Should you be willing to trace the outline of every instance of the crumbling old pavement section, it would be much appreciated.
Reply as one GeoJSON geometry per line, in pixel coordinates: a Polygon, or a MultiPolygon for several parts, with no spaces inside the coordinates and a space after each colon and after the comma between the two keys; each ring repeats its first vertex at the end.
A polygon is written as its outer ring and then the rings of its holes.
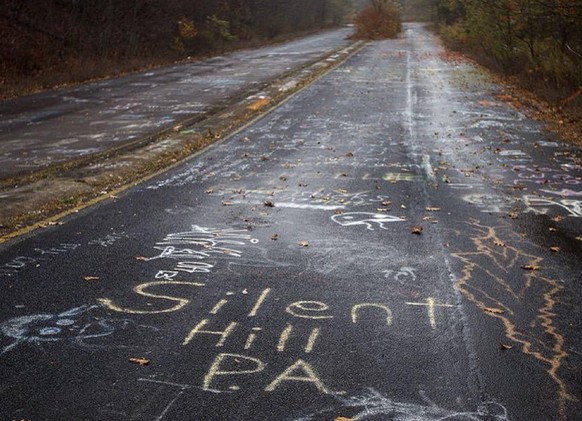
{"type": "Polygon", "coordinates": [[[501,90],[469,63],[452,59],[424,27],[409,23],[400,39],[371,43],[336,68],[251,125],[176,167],[43,230],[6,243],[0,247],[0,284],[3,300],[0,316],[0,418],[56,420],[456,420],[576,420],[581,412],[580,355],[580,204],[581,186],[580,150],[555,142],[537,124],[502,102],[501,90]]]}

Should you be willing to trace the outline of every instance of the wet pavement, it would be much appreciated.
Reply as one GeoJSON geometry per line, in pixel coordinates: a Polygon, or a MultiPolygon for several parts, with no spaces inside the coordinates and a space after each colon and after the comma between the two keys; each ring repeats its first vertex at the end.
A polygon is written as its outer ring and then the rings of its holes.
{"type": "Polygon", "coordinates": [[[299,69],[351,43],[346,38],[352,30],[345,28],[326,32],[278,45],[234,53],[197,62],[155,69],[146,72],[0,102],[0,179],[38,170],[42,168],[99,153],[155,134],[186,121],[191,121],[239,95],[256,93],[263,84],[288,72],[299,69]]]}
{"type": "Polygon", "coordinates": [[[451,57],[421,25],[408,24],[401,39],[371,43],[346,62],[249,127],[172,170],[106,201],[65,218],[62,223],[0,246],[0,283],[3,295],[0,317],[0,419],[169,420],[576,420],[581,412],[580,274],[582,200],[581,150],[563,145],[506,103],[502,90],[471,65],[451,57]]]}

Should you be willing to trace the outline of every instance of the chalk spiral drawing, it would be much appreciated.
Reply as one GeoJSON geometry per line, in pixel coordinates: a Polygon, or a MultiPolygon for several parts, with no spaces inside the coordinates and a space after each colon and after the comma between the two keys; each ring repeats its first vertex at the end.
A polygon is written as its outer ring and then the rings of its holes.
{"type": "Polygon", "coordinates": [[[475,411],[471,412],[458,411],[442,408],[431,402],[427,405],[398,402],[391,400],[370,387],[364,394],[347,397],[335,396],[342,406],[335,408],[328,408],[300,418],[297,418],[293,421],[313,421],[325,414],[338,412],[344,410],[351,413],[345,417],[353,421],[380,419],[376,416],[386,416],[393,421],[486,421],[509,421],[507,409],[499,403],[491,401],[481,403],[475,411]],[[352,415],[354,409],[360,411],[352,415]]]}
{"type": "Polygon", "coordinates": [[[365,226],[367,230],[372,230],[376,227],[385,230],[389,229],[383,224],[394,222],[404,222],[405,220],[399,217],[395,216],[376,213],[360,212],[349,212],[336,215],[331,218],[335,223],[345,227],[358,226],[365,226]]]}
{"type": "MultiPolygon", "coordinates": [[[[85,341],[110,335],[117,329],[112,320],[98,319],[88,315],[90,311],[100,306],[94,305],[83,305],[58,314],[40,314],[17,317],[0,323],[0,331],[3,336],[14,339],[14,341],[1,349],[0,355],[8,352],[23,344],[41,345],[47,343],[65,342],[83,347],[90,348],[96,346],[85,341]]],[[[126,322],[121,322],[124,328],[126,322]]]]}

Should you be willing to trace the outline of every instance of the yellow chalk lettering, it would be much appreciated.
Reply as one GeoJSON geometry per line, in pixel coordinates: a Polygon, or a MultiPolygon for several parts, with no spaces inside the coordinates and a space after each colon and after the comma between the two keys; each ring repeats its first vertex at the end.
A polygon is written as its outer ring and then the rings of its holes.
{"type": "Polygon", "coordinates": [[[186,345],[191,342],[195,335],[200,334],[206,334],[217,335],[222,338],[217,342],[216,347],[223,347],[224,343],[228,337],[237,326],[237,322],[231,322],[224,331],[216,331],[202,330],[202,328],[206,326],[210,320],[204,319],[195,326],[188,334],[184,340],[182,345],[186,345]]]}
{"type": "MultiPolygon", "coordinates": [[[[213,390],[210,387],[214,379],[220,376],[243,375],[257,373],[265,369],[265,364],[258,359],[236,354],[220,353],[215,359],[211,365],[203,380],[203,390],[213,390]],[[249,368],[243,367],[243,363],[252,363],[254,367],[249,368]],[[226,366],[232,369],[226,370],[226,366]]],[[[238,385],[233,385],[228,388],[231,390],[238,390],[238,385]]]]}
{"type": "Polygon", "coordinates": [[[180,310],[188,304],[190,300],[183,298],[157,294],[154,294],[146,291],[146,289],[159,286],[182,285],[201,287],[206,285],[202,283],[181,281],[155,281],[138,285],[133,290],[139,295],[146,297],[166,300],[178,303],[170,308],[159,310],[140,310],[125,308],[115,305],[111,299],[103,298],[98,300],[98,302],[110,310],[123,313],[134,314],[156,314],[174,312],[180,310]]]}
{"type": "Polygon", "coordinates": [[[272,381],[265,389],[266,392],[273,392],[285,381],[290,381],[308,383],[312,383],[320,393],[327,394],[337,394],[329,390],[318,376],[312,367],[306,362],[300,359],[298,360],[272,381]],[[303,377],[296,374],[303,373],[303,377]]]}
{"type": "Polygon", "coordinates": [[[280,335],[279,341],[277,347],[277,351],[282,353],[285,349],[286,344],[288,340],[293,329],[293,325],[288,324],[287,325],[280,335]]]}
{"type": "Polygon", "coordinates": [[[351,313],[352,321],[354,324],[357,323],[358,315],[360,310],[366,308],[378,308],[384,311],[386,316],[386,325],[391,326],[393,321],[392,316],[392,312],[388,306],[382,304],[368,303],[357,304],[357,305],[353,306],[351,313]]]}
{"type": "Polygon", "coordinates": [[[435,299],[431,297],[429,297],[426,302],[422,303],[412,302],[406,302],[405,305],[416,306],[427,306],[427,314],[431,328],[434,330],[436,329],[436,324],[435,307],[446,307],[453,308],[453,305],[445,304],[436,304],[435,299]]]}
{"type": "Polygon", "coordinates": [[[329,306],[323,302],[315,301],[300,301],[291,304],[286,308],[286,312],[296,317],[310,319],[328,319],[334,317],[331,315],[324,315],[310,314],[308,313],[313,313],[324,312],[329,310],[329,306]],[[297,311],[303,312],[307,314],[302,314],[297,311]]]}
{"type": "Polygon", "coordinates": [[[212,309],[210,312],[210,314],[217,314],[220,309],[226,304],[228,303],[228,301],[223,299],[221,299],[212,309]]]}
{"type": "Polygon", "coordinates": [[[308,339],[305,349],[305,353],[311,353],[313,349],[320,332],[320,328],[314,328],[311,333],[308,339]]]}
{"type": "Polygon", "coordinates": [[[263,290],[256,302],[250,313],[249,312],[248,317],[255,317],[259,309],[265,300],[267,296],[270,292],[270,288],[266,288],[268,289],[263,290]]]}

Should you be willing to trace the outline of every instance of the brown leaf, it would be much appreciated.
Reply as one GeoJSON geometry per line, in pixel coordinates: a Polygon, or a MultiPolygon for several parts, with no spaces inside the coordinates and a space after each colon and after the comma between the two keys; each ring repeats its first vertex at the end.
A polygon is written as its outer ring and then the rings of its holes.
{"type": "Polygon", "coordinates": [[[274,234],[271,236],[271,240],[275,241],[278,240],[279,236],[278,234],[274,234]]]}
{"type": "Polygon", "coordinates": [[[494,241],[494,244],[497,246],[502,247],[506,247],[506,244],[502,242],[498,241],[494,241]]]}
{"type": "Polygon", "coordinates": [[[344,155],[347,157],[352,157],[354,156],[353,152],[349,152],[344,155]]]}
{"type": "Polygon", "coordinates": [[[334,212],[336,215],[340,215],[343,214],[343,211],[338,209],[339,210],[335,210],[334,212]]]}
{"type": "Polygon", "coordinates": [[[532,271],[536,271],[540,269],[540,266],[534,265],[522,265],[521,268],[525,270],[532,271]]]}
{"type": "Polygon", "coordinates": [[[558,252],[562,249],[558,246],[553,246],[548,249],[552,252],[558,252]]]}
{"type": "Polygon", "coordinates": [[[526,189],[526,186],[521,184],[517,184],[513,186],[513,189],[516,190],[522,190],[526,189]]]}
{"type": "Polygon", "coordinates": [[[206,190],[205,191],[206,194],[210,194],[214,193],[214,189],[210,188],[206,190]]]}
{"type": "Polygon", "coordinates": [[[557,216],[553,218],[552,217],[552,221],[557,222],[559,222],[565,219],[565,217],[563,216],[557,215],[559,216],[557,216]]]}
{"type": "Polygon", "coordinates": [[[99,280],[99,277],[93,276],[86,276],[82,278],[85,279],[83,280],[90,281],[99,280]]]}
{"type": "Polygon", "coordinates": [[[416,226],[411,229],[411,233],[417,235],[421,235],[423,230],[423,227],[419,226],[416,226]]]}
{"type": "Polygon", "coordinates": [[[151,360],[141,357],[137,358],[129,358],[129,362],[142,366],[147,365],[151,362],[149,361],[151,360]]]}
{"type": "Polygon", "coordinates": [[[497,308],[491,308],[487,307],[483,309],[486,312],[494,314],[503,314],[506,313],[502,310],[497,308]]]}
{"type": "Polygon", "coordinates": [[[309,242],[304,240],[301,241],[299,241],[298,244],[300,247],[309,247],[309,242]]]}
{"type": "Polygon", "coordinates": [[[264,205],[267,207],[275,207],[274,203],[271,201],[267,201],[269,200],[265,201],[264,200],[264,205]]]}

